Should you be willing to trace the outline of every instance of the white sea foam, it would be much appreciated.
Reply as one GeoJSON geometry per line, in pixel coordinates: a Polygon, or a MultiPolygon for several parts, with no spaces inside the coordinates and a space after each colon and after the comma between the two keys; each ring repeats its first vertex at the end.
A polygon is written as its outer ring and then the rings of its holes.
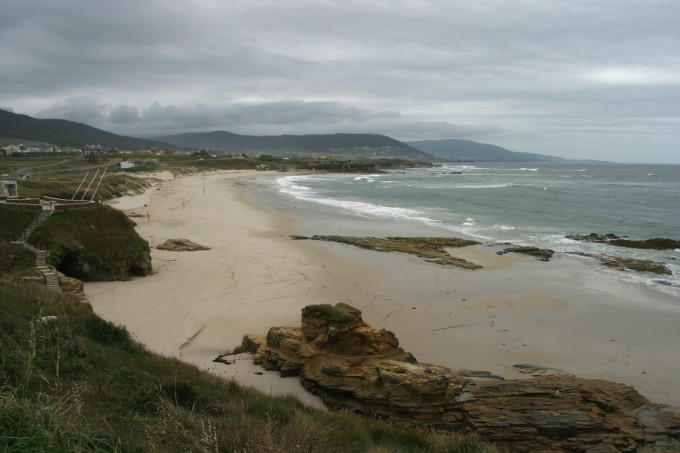
{"type": "MultiPolygon", "coordinates": [[[[622,250],[607,244],[576,241],[565,237],[566,232],[560,232],[560,228],[567,228],[569,232],[583,232],[593,221],[587,217],[574,216],[575,221],[565,218],[562,227],[550,226],[557,220],[549,216],[545,219],[532,217],[531,210],[526,217],[517,216],[495,197],[500,193],[490,189],[511,187],[520,189],[504,194],[510,202],[519,197],[536,196],[536,205],[541,208],[546,201],[544,186],[559,194],[577,192],[573,188],[590,182],[579,182],[561,179],[570,175],[543,172],[535,174],[538,169],[520,168],[495,168],[477,175],[475,166],[445,166],[442,170],[469,171],[464,175],[439,175],[429,168],[383,175],[303,175],[285,176],[278,179],[279,190],[296,198],[348,210],[359,215],[390,219],[404,219],[489,241],[508,242],[519,245],[529,245],[552,249],[559,253],[605,254],[665,262],[674,275],[643,274],[631,271],[621,271],[594,265],[601,272],[612,278],[643,284],[680,297],[680,267],[672,260],[678,258],[679,249],[656,254],[648,251],[622,250]],[[368,184],[376,177],[380,183],[398,184],[400,190],[408,188],[403,194],[403,201],[395,199],[392,193],[385,195],[385,186],[368,184]],[[495,210],[487,212],[481,208],[488,202],[495,210]],[[346,193],[336,199],[331,193],[346,193]],[[353,187],[361,190],[352,195],[353,187]],[[372,197],[362,199],[362,194],[372,197]]],[[[615,190],[628,190],[642,183],[603,177],[598,173],[599,186],[611,187],[615,190]]],[[[587,169],[560,169],[577,177],[593,178],[593,174],[583,174],[587,169]]],[[[596,230],[599,221],[594,213],[590,213],[595,222],[592,231],[596,230]]],[[[626,223],[618,228],[625,232],[626,223]]],[[[645,225],[644,218],[637,225],[645,225]]]]}
{"type": "Polygon", "coordinates": [[[487,185],[456,185],[452,187],[454,188],[471,189],[484,189],[499,188],[510,187],[513,185],[511,184],[491,184],[487,185]]]}
{"type": "Polygon", "coordinates": [[[491,189],[508,187],[512,187],[513,184],[452,184],[438,184],[425,184],[417,186],[419,189],[434,190],[469,189],[491,189]]]}
{"type": "Polygon", "coordinates": [[[290,195],[298,199],[346,209],[362,215],[367,215],[384,218],[413,220],[431,225],[438,225],[439,222],[426,216],[423,212],[413,209],[385,206],[359,201],[341,200],[322,197],[308,187],[295,183],[306,176],[290,176],[277,179],[279,191],[290,195]]]}
{"type": "Polygon", "coordinates": [[[481,170],[485,170],[488,168],[474,166],[472,165],[446,165],[446,164],[441,167],[442,169],[446,169],[448,171],[460,171],[481,170]]]}
{"type": "Polygon", "coordinates": [[[375,174],[372,174],[368,175],[361,175],[354,178],[352,179],[356,181],[360,181],[364,180],[370,182],[375,182],[376,178],[377,178],[383,175],[375,174]]]}

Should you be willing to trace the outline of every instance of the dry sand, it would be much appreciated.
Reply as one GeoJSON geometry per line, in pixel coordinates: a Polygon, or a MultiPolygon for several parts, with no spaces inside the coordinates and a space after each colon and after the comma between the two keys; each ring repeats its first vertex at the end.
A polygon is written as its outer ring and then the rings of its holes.
{"type": "Polygon", "coordinates": [[[295,378],[280,379],[273,373],[263,373],[244,358],[233,365],[211,363],[216,356],[238,345],[244,333],[265,333],[271,325],[298,325],[301,308],[309,304],[347,302],[361,309],[367,323],[394,331],[404,347],[422,361],[457,368],[488,370],[507,377],[526,377],[512,368],[515,363],[531,363],[559,369],[583,377],[608,379],[632,385],[651,400],[680,406],[680,300],[645,287],[614,281],[593,271],[592,266],[581,258],[559,256],[547,263],[512,255],[497,256],[492,245],[451,251],[486,268],[470,272],[436,265],[408,255],[373,252],[339,244],[289,240],[288,234],[313,231],[318,234],[345,234],[381,230],[387,235],[411,231],[422,234],[415,225],[378,224],[379,220],[359,219],[333,210],[332,218],[313,206],[288,211],[307,216],[300,221],[254,204],[246,198],[246,184],[262,172],[234,171],[166,180],[142,196],[121,198],[113,205],[137,216],[138,231],[153,247],[170,238],[185,238],[212,248],[206,251],[176,252],[152,249],[154,275],[129,281],[88,283],[85,290],[97,313],[107,319],[124,324],[138,340],[155,352],[175,357],[273,394],[291,393],[316,406],[320,402],[303,391],[295,378]]]}

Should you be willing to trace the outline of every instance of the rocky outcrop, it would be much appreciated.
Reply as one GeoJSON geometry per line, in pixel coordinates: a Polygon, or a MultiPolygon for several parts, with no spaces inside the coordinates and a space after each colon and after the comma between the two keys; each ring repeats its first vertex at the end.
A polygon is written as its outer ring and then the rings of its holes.
{"type": "Polygon", "coordinates": [[[84,289],[84,282],[75,278],[69,277],[64,274],[58,271],[57,273],[62,291],[73,294],[81,298],[85,298],[84,289]]]}
{"type": "Polygon", "coordinates": [[[541,261],[549,261],[553,255],[554,251],[550,249],[542,249],[537,247],[529,246],[517,246],[515,247],[509,247],[504,249],[503,251],[497,252],[497,254],[502,255],[506,253],[516,253],[528,255],[532,256],[541,261]]]}
{"type": "Polygon", "coordinates": [[[383,238],[328,235],[315,235],[310,237],[294,235],[290,237],[295,240],[311,240],[335,242],[347,244],[366,249],[384,252],[398,252],[412,254],[436,264],[460,267],[467,269],[478,269],[482,266],[454,256],[447,252],[446,248],[463,247],[480,244],[477,242],[458,238],[440,237],[389,237],[383,238]]]}
{"type": "Polygon", "coordinates": [[[621,237],[614,234],[608,234],[602,235],[594,233],[588,234],[574,234],[566,235],[567,238],[575,240],[589,242],[605,243],[612,245],[623,247],[643,249],[668,250],[680,249],[680,241],[667,238],[654,238],[642,240],[633,240],[627,237],[621,237]]]}
{"type": "Polygon", "coordinates": [[[191,241],[187,239],[170,239],[166,240],[163,244],[156,246],[157,249],[175,251],[189,251],[206,250],[210,250],[210,247],[204,246],[191,241]]]}
{"type": "Polygon", "coordinates": [[[431,427],[436,429],[470,433],[495,443],[506,451],[631,452],[680,451],[680,415],[668,408],[651,403],[629,386],[600,380],[586,380],[564,375],[547,375],[531,379],[504,380],[487,372],[455,371],[439,366],[420,363],[410,354],[404,351],[393,333],[366,325],[359,310],[344,304],[309,306],[303,309],[301,327],[272,327],[266,336],[245,335],[242,346],[236,352],[253,352],[257,363],[270,370],[280,370],[282,375],[298,375],[304,387],[321,397],[330,409],[344,409],[405,424],[431,427]]]}
{"type": "Polygon", "coordinates": [[[63,292],[69,292],[79,294],[83,293],[84,283],[80,280],[67,276],[60,272],[58,272],[58,275],[63,292]]]}
{"type": "Polygon", "coordinates": [[[619,257],[610,255],[600,254],[589,254],[577,252],[571,252],[575,255],[584,256],[597,259],[602,265],[619,270],[624,271],[632,270],[638,272],[645,272],[666,275],[672,275],[672,271],[663,263],[649,260],[619,257]]]}
{"type": "Polygon", "coordinates": [[[78,249],[74,250],[65,250],[60,253],[60,260],[57,269],[65,274],[83,281],[111,281],[118,280],[122,281],[129,280],[131,276],[144,276],[149,275],[152,271],[151,257],[149,251],[143,251],[138,254],[134,261],[130,262],[118,258],[107,259],[106,255],[93,254],[83,249],[78,249]]]}

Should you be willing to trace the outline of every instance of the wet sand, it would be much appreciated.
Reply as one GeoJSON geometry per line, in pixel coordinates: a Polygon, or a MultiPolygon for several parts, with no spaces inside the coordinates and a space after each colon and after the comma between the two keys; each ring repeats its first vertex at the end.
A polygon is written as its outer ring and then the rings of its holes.
{"type": "Polygon", "coordinates": [[[357,216],[351,212],[274,195],[265,183],[257,182],[262,172],[236,171],[166,180],[143,196],[124,198],[112,205],[136,215],[137,231],[154,246],[170,238],[185,238],[212,248],[206,251],[175,252],[152,249],[154,275],[125,282],[87,283],[86,292],[97,312],[105,318],[125,325],[137,339],[156,352],[181,359],[272,394],[293,393],[312,405],[320,402],[304,392],[294,378],[280,378],[252,367],[245,359],[234,365],[211,363],[216,356],[238,345],[244,333],[265,333],[271,325],[298,325],[301,308],[309,304],[346,302],[362,310],[366,322],[395,332],[403,347],[421,361],[461,369],[487,370],[508,377],[527,377],[511,367],[517,363],[533,363],[589,378],[603,378],[632,385],[654,402],[680,405],[680,355],[678,327],[680,319],[680,299],[639,285],[618,282],[594,272],[592,263],[579,257],[557,256],[548,263],[517,255],[495,255],[499,247],[490,243],[463,249],[451,249],[451,253],[485,266],[482,270],[465,270],[432,264],[410,255],[370,251],[334,243],[289,240],[289,234],[337,234],[371,236],[408,235],[451,235],[434,227],[357,216]]]}

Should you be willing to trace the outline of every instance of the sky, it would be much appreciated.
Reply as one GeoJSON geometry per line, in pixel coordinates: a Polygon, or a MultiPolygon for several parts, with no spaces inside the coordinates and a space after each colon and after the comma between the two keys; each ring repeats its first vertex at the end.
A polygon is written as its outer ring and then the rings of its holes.
{"type": "Polygon", "coordinates": [[[380,133],[402,140],[459,138],[494,144],[508,149],[578,159],[595,159],[622,162],[680,163],[680,2],[674,0],[123,0],[1,0],[0,5],[0,108],[40,118],[64,118],[125,135],[144,136],[223,130],[241,134],[380,133]]]}

